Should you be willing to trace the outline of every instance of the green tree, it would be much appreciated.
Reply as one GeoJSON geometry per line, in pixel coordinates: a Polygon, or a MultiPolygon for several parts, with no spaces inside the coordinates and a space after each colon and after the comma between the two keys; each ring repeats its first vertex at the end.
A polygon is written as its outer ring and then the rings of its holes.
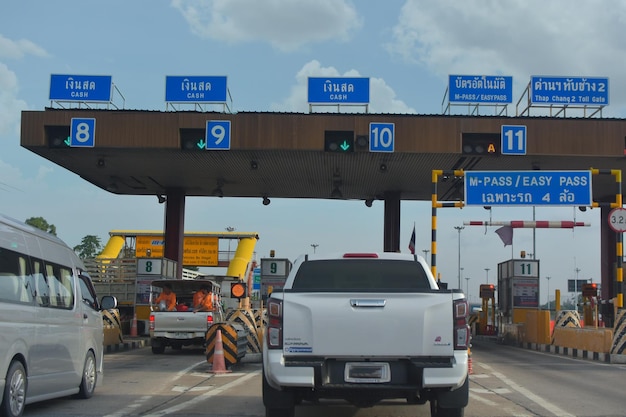
{"type": "Polygon", "coordinates": [[[25,223],[44,231],[56,236],[56,228],[53,224],[49,224],[43,217],[32,217],[27,219],[26,219],[25,223]]]}
{"type": "Polygon", "coordinates": [[[86,235],[82,240],[80,244],[74,247],[73,250],[78,254],[81,259],[93,258],[101,252],[102,248],[102,244],[100,238],[94,235],[86,235]]]}

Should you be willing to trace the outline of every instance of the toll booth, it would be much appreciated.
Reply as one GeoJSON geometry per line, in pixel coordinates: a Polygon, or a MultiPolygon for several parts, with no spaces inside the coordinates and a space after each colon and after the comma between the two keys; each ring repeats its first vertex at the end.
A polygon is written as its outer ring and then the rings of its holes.
{"type": "Polygon", "coordinates": [[[283,288],[287,277],[291,269],[292,264],[287,258],[276,258],[270,257],[270,258],[261,258],[261,274],[260,279],[261,283],[261,287],[260,291],[262,300],[265,301],[267,298],[274,290],[283,288]]]}
{"type": "Polygon", "coordinates": [[[539,281],[539,260],[533,259],[511,259],[498,264],[498,307],[502,322],[503,324],[521,323],[526,321],[526,315],[529,310],[535,310],[539,309],[540,290],[539,281]]]}
{"type": "Polygon", "coordinates": [[[596,283],[586,283],[582,285],[583,318],[585,327],[598,327],[598,287],[596,283]]]}
{"type": "Polygon", "coordinates": [[[480,297],[482,300],[482,309],[480,313],[479,328],[479,334],[484,335],[494,335],[497,333],[495,317],[496,306],[495,301],[495,286],[492,284],[480,284],[480,297]]]}

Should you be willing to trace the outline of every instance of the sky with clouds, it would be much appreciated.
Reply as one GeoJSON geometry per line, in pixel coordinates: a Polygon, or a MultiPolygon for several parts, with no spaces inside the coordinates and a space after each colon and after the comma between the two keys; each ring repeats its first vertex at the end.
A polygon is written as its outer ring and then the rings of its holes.
{"type": "MultiPolygon", "coordinates": [[[[441,114],[448,74],[505,75],[514,77],[513,100],[507,114],[516,114],[516,104],[533,75],[608,77],[610,81],[610,105],[603,109],[603,117],[626,118],[626,83],[622,72],[626,58],[626,1],[616,0],[607,8],[596,2],[577,0],[465,0],[392,0],[388,1],[308,0],[150,0],[90,2],[76,0],[40,1],[2,1],[0,12],[0,212],[21,220],[39,215],[57,227],[58,235],[73,247],[86,235],[98,235],[105,243],[110,229],[162,229],[164,212],[154,197],[118,196],[99,189],[20,146],[20,119],[22,110],[42,110],[51,104],[48,98],[50,74],[109,75],[122,94],[125,109],[165,110],[164,87],[165,75],[227,75],[233,111],[308,112],[306,81],[309,76],[361,76],[370,78],[370,113],[441,114]]],[[[599,282],[600,266],[599,209],[582,213],[572,209],[536,208],[537,220],[578,220],[591,225],[571,230],[516,230],[512,247],[504,247],[493,228],[467,227],[459,234],[453,227],[473,220],[532,220],[532,208],[485,209],[440,209],[438,224],[437,265],[444,281],[458,282],[458,245],[460,236],[462,278],[469,277],[470,296],[476,297],[478,284],[488,279],[493,283],[497,264],[518,255],[520,250],[534,252],[541,263],[542,302],[546,302],[547,276],[551,276],[550,291],[560,287],[565,297],[568,278],[592,278],[599,282]]],[[[256,259],[267,257],[272,248],[278,257],[292,259],[318,245],[316,251],[383,250],[383,202],[377,202],[369,209],[360,201],[306,201],[273,199],[268,207],[256,199],[187,198],[186,230],[219,231],[228,227],[260,233],[256,259]],[[347,213],[336,221],[331,213],[347,213]]],[[[417,253],[430,250],[431,202],[403,202],[401,206],[401,246],[405,252],[414,223],[417,229],[417,253]]]]}

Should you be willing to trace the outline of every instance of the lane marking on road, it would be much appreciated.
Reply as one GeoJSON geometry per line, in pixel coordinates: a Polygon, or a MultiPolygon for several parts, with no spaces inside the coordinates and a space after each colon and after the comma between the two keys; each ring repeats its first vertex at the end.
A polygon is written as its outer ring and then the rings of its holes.
{"type": "Polygon", "coordinates": [[[180,386],[176,386],[171,389],[173,390],[171,391],[184,393],[185,392],[193,392],[206,391],[214,388],[214,385],[208,385],[210,386],[194,387],[180,386]]]}
{"type": "Polygon", "coordinates": [[[137,399],[131,404],[122,409],[115,413],[109,414],[102,417],[120,417],[127,416],[133,414],[132,411],[140,407],[151,400],[153,396],[149,395],[143,396],[137,399]]]}
{"type": "MultiPolygon", "coordinates": [[[[151,400],[153,398],[152,394],[147,396],[143,396],[139,398],[134,401],[129,405],[118,411],[114,413],[108,414],[102,417],[122,417],[127,416],[132,414],[132,411],[140,407],[144,404],[151,400]]],[[[190,366],[176,373],[171,379],[172,383],[185,375],[198,366],[206,363],[206,361],[201,361],[190,366]]],[[[204,376],[207,377],[207,375],[204,376]]]]}
{"type": "Polygon", "coordinates": [[[483,364],[483,366],[491,372],[495,377],[499,379],[513,390],[516,391],[535,403],[549,411],[555,415],[561,417],[575,417],[577,416],[568,413],[561,409],[557,406],[553,404],[516,383],[505,376],[505,375],[498,372],[495,372],[491,366],[483,364]]]}
{"type": "Polygon", "coordinates": [[[159,417],[170,414],[174,414],[188,408],[195,406],[195,405],[204,401],[211,397],[216,396],[227,390],[237,386],[245,382],[249,379],[262,373],[258,370],[243,376],[222,386],[216,388],[212,390],[186,401],[185,402],[151,414],[146,414],[142,417],[159,417]]]}
{"type": "Polygon", "coordinates": [[[494,389],[484,388],[470,388],[470,391],[477,394],[495,394],[499,395],[508,394],[512,392],[512,391],[507,388],[498,388],[494,389]]]}
{"type": "Polygon", "coordinates": [[[473,392],[471,389],[469,394],[471,399],[478,401],[490,406],[494,407],[497,405],[496,402],[494,402],[486,398],[484,398],[480,396],[473,392]]]}

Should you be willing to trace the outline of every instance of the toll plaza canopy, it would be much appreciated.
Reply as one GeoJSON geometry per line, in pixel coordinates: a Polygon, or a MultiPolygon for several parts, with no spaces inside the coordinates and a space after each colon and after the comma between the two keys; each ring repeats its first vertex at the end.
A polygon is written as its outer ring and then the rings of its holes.
{"type": "MultiPolygon", "coordinates": [[[[21,145],[46,159],[75,173],[96,186],[117,194],[144,195],[161,195],[172,189],[181,189],[188,196],[258,197],[330,199],[384,199],[386,194],[393,193],[403,200],[430,200],[432,170],[553,170],[625,169],[626,119],[478,116],[361,114],[305,114],[242,112],[234,114],[187,111],[180,112],[68,109],[47,108],[43,111],[23,111],[21,126],[21,145]],[[524,155],[502,155],[500,148],[500,134],[502,125],[526,125],[527,144],[524,155]],[[370,123],[394,125],[392,145],[370,152],[370,123]],[[94,119],[93,134],[85,146],[70,144],[70,127],[73,119],[94,119]],[[463,144],[495,145],[492,154],[473,149],[463,151],[463,144]],[[208,136],[216,143],[223,134],[223,143],[206,146],[206,121],[215,121],[208,136]]],[[[594,200],[614,199],[616,188],[613,180],[593,179],[594,200]]],[[[463,197],[459,192],[459,181],[450,180],[439,185],[439,200],[457,200],[463,197]]]]}
{"type": "MultiPolygon", "coordinates": [[[[308,114],[252,112],[229,113],[186,111],[167,112],[155,111],[46,108],[42,111],[22,111],[21,146],[75,173],[96,186],[117,194],[166,196],[166,252],[168,239],[167,226],[177,222],[171,218],[184,216],[184,205],[171,206],[186,196],[331,199],[385,200],[384,248],[387,252],[399,250],[400,200],[431,200],[433,192],[433,170],[496,171],[564,170],[625,170],[626,119],[486,116],[313,113],[308,114]],[[501,142],[503,126],[524,126],[523,140],[516,135],[501,142]]],[[[442,175],[437,184],[437,201],[463,201],[463,177],[442,175]]],[[[614,201],[619,188],[611,175],[593,176],[593,201],[614,201]]],[[[603,263],[603,278],[612,274],[609,261],[615,259],[614,237],[610,237],[602,251],[612,258],[603,263]]]]}

